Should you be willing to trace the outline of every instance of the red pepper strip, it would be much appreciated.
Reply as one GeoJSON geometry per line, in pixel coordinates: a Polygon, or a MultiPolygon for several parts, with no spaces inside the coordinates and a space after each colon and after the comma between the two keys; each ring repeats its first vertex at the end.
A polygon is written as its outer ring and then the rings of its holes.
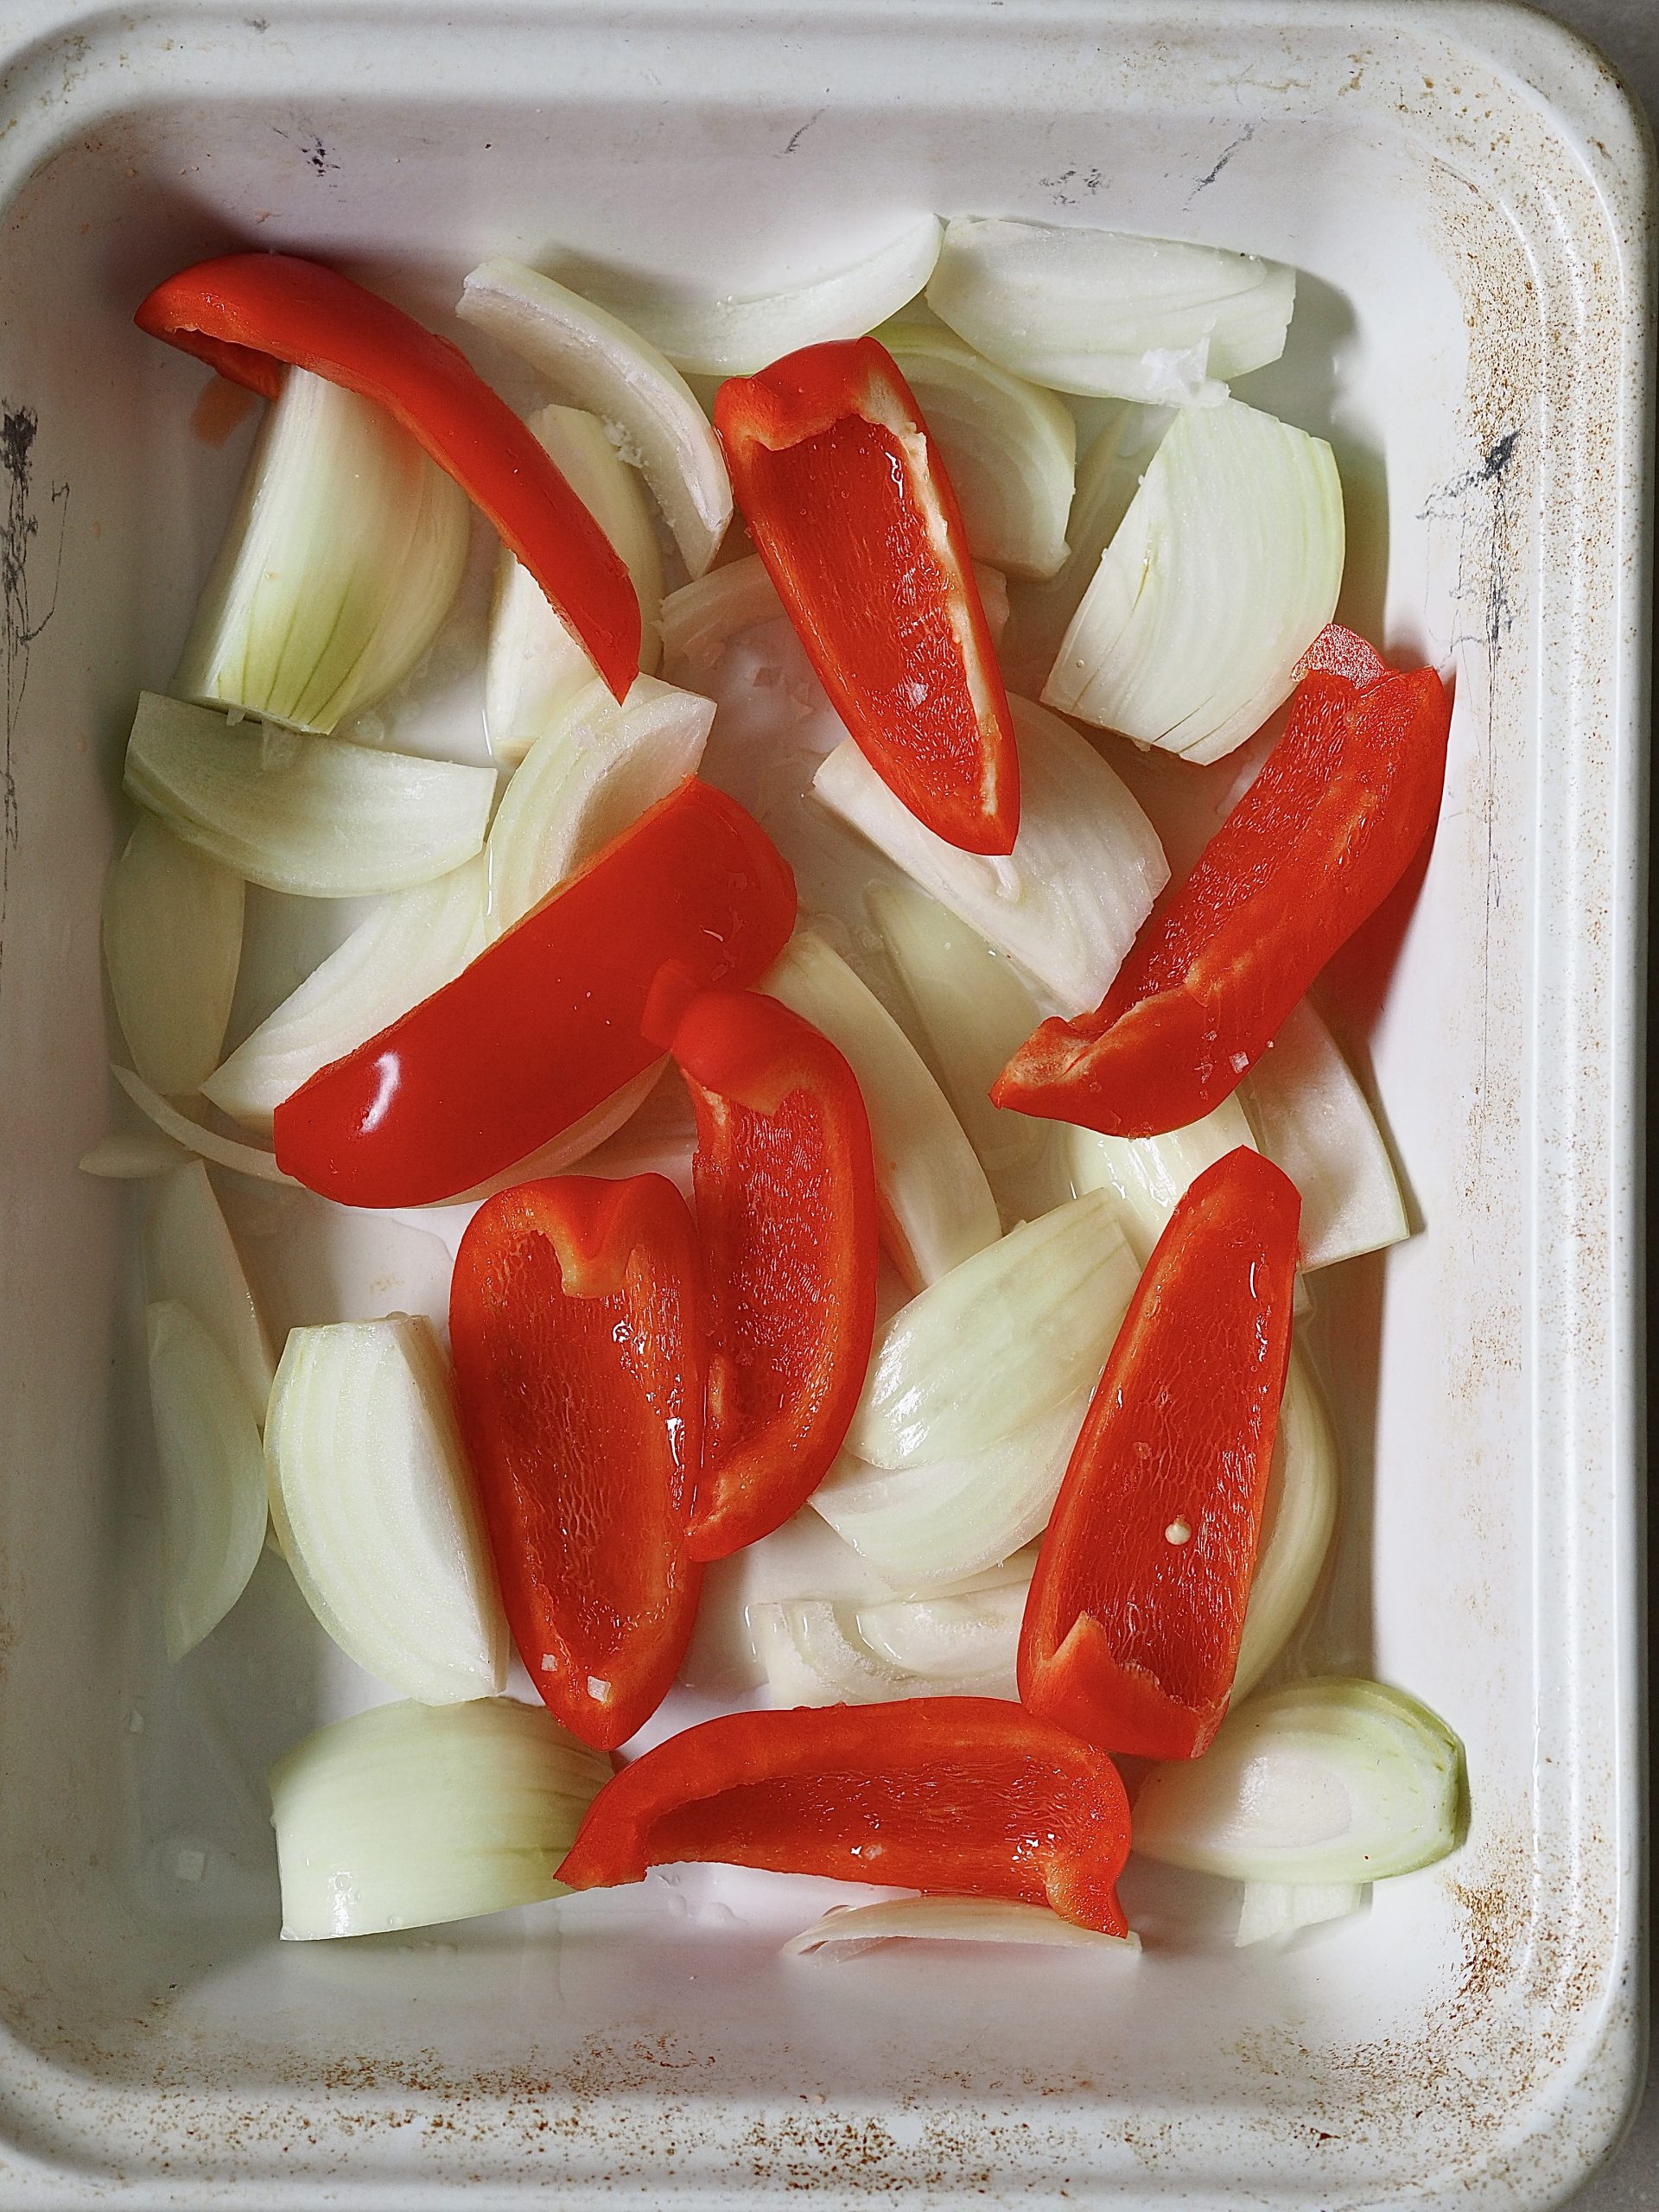
{"type": "Polygon", "coordinates": [[[607,1784],[591,1805],[557,1878],[574,1890],[639,1882],[652,1865],[705,1860],[960,1895],[986,1895],[1047,1906],[1073,1923],[1122,1936],[1128,1929],[1115,1889],[1130,1840],[1128,1804],[1110,1758],[1004,1700],[939,1696],[884,1705],[747,1712],[703,1722],[649,1751],[607,1784]]]}
{"type": "Polygon", "coordinates": [[[1005,855],[1013,850],[1019,819],[1019,773],[1014,728],[955,494],[916,403],[891,355],[868,337],[803,348],[752,377],[726,380],[717,394],[714,416],[740,505],[754,543],[832,704],[873,766],[912,812],[939,836],[968,851],[1005,855]]]}
{"type": "Polygon", "coordinates": [[[1163,1760],[1196,1757],[1210,1743],[1226,1711],[1237,1657],[1288,1359],[1300,1197],[1288,1177],[1259,1154],[1241,1147],[1197,1177],[1173,1212],[1135,1293],[1086,1416],[1039,1555],[1023,1619],[1017,1667],[1020,1696],[1029,1709],[1105,1749],[1163,1760]]]}
{"type": "Polygon", "coordinates": [[[787,941],[797,912],[793,878],[768,837],[734,799],[690,777],[446,985],[365,1044],[320,1071],[275,1111],[276,1157],[287,1171],[323,1195],[357,1207],[424,1205],[468,1190],[549,1141],[650,1065],[659,1052],[644,1033],[644,1012],[660,969],[671,963],[697,986],[758,979],[787,941]]]}
{"type": "Polygon", "coordinates": [[[1288,725],[1255,779],[1206,847],[1189,877],[1145,926],[1099,1009],[1072,1020],[1050,1019],[1020,1048],[991,1089],[996,1105],[1131,1137],[1164,1133],[1198,1120],[1234,1090],[1325,963],[1394,887],[1433,826],[1441,798],[1450,710],[1446,692],[1433,670],[1387,673],[1362,690],[1340,666],[1365,667],[1363,641],[1327,631],[1328,644],[1297,690],[1288,725]]]}
{"type": "Polygon", "coordinates": [[[805,1502],[840,1450],[864,1383],[874,1336],[880,1221],[868,1118],[856,1080],[842,1053],[811,1026],[776,1001],[754,992],[713,991],[695,997],[662,1041],[670,1044],[692,1098],[698,1135],[694,1168],[697,1224],[709,1285],[711,1343],[705,1448],[690,1535],[691,1555],[705,1560],[723,1557],[770,1533],[805,1502]]]}
{"type": "Polygon", "coordinates": [[[284,254],[238,253],[200,262],[165,281],[145,298],[134,317],[139,327],[201,359],[226,378],[274,400],[281,391],[281,364],[292,364],[385,406],[481,509],[583,646],[618,700],[624,698],[639,670],[640,618],[636,594],[626,566],[539,442],[455,347],[379,296],[321,264],[284,254]]]}
{"type": "Polygon", "coordinates": [[[701,1278],[695,1231],[685,1202],[663,1176],[618,1179],[568,1176],[518,1186],[485,1203],[462,1236],[452,1281],[450,1313],[459,1409],[509,1621],[520,1656],[546,1704],[569,1729],[598,1749],[613,1749],[643,1726],[672,1683],[693,1628],[702,1570],[687,1554],[685,1532],[700,1452],[704,1375],[701,1278]]]}

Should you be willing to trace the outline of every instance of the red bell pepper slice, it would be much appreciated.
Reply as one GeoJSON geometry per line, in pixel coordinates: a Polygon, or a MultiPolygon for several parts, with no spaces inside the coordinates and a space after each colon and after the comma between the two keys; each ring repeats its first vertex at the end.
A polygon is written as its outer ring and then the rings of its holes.
{"type": "Polygon", "coordinates": [[[1236,1663],[1288,1358],[1300,1198],[1290,1179],[1259,1154],[1241,1147],[1197,1177],[1173,1211],[1133,1298],[1078,1437],[1039,1557],[1023,1618],[1018,1662],[1020,1693],[1027,1707],[1100,1747],[1157,1759],[1194,1758],[1209,1745],[1225,1713],[1236,1663]]]}
{"type": "Polygon", "coordinates": [[[384,405],[474,500],[539,585],[620,701],[639,671],[640,618],[637,595],[625,564],[537,440],[454,346],[386,301],[323,264],[290,255],[243,252],[199,262],[155,288],[135,314],[139,328],[201,359],[224,376],[272,400],[281,391],[281,365],[292,364],[384,405]]]}
{"type": "Polygon", "coordinates": [[[713,991],[694,997],[661,1041],[671,1046],[692,1099],[698,1134],[694,1173],[697,1224],[709,1287],[710,1347],[706,1445],[690,1537],[693,1557],[721,1558],[770,1533],[805,1502],[840,1450],[864,1383],[874,1336],[880,1228],[869,1119],[855,1076],[836,1046],[786,1007],[755,991],[713,991]]]}
{"type": "Polygon", "coordinates": [[[1149,919],[1096,1012],[1044,1022],[1003,1070],[990,1094],[996,1105],[1130,1137],[1163,1133],[1199,1119],[1233,1091],[1329,959],[1389,893],[1433,826],[1441,798],[1450,714],[1448,695],[1433,670],[1390,673],[1362,639],[1332,626],[1309,655],[1285,734],[1183,883],[1149,919]]]}
{"type": "Polygon", "coordinates": [[[273,1130],[278,1163],[312,1189],[349,1205],[382,1207],[426,1204],[469,1190],[559,1135],[651,1065],[659,1050],[645,1034],[644,1014],[660,970],[671,964],[696,986],[755,981],[776,957],[792,929],[797,903],[792,876],[769,839],[734,799],[690,777],[476,958],[460,976],[355,1051],[326,1067],[276,1109],[273,1130]]]}
{"type": "Polygon", "coordinates": [[[452,1279],[450,1315],[459,1411],[511,1628],[521,1658],[545,1702],[564,1725],[596,1748],[613,1749],[645,1724],[671,1684],[692,1632],[702,1570],[689,1556],[684,1538],[700,1452],[704,1376],[701,1278],[695,1231],[685,1202],[663,1176],[619,1179],[566,1177],[519,1185],[485,1203],[462,1236],[452,1279]]]}
{"type": "Polygon", "coordinates": [[[751,1712],[705,1721],[649,1751],[607,1784],[591,1805],[557,1878],[575,1890],[641,1881],[652,1865],[705,1860],[958,1895],[985,1895],[1050,1907],[1072,1923],[1121,1936],[1128,1930],[1115,1885],[1129,1847],[1129,1819],[1122,1783],[1111,1759],[1006,1700],[940,1696],[884,1705],[751,1712]]]}
{"type": "Polygon", "coordinates": [[[805,347],[751,377],[727,379],[715,397],[715,421],[748,531],[832,703],[872,765],[911,810],[939,836],[966,850],[1001,855],[1012,852],[1019,823],[1019,775],[1014,728],[955,494],[916,403],[891,355],[871,337],[805,347]]]}

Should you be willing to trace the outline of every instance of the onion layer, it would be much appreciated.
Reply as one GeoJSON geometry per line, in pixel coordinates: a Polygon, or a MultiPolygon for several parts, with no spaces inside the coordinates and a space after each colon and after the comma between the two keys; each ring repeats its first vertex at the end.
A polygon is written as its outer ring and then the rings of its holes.
{"type": "Polygon", "coordinates": [[[1018,1699],[1014,1659],[1033,1561],[1027,1559],[1004,1570],[1003,1580],[969,1594],[912,1599],[893,1598],[858,1605],[808,1598],[751,1606],[749,1619],[775,1705],[785,1707],[878,1703],[928,1695],[958,1694],[1018,1699]]]}
{"type": "Polygon", "coordinates": [[[166,1649],[175,1663],[205,1637],[241,1596],[264,1548],[266,1525],[266,1499],[258,1430],[243,1381],[207,1329],[184,1305],[168,1300],[146,1306],[149,1387],[162,1478],[163,1605],[166,1649]]]}
{"type": "Polygon", "coordinates": [[[876,1901],[868,1904],[833,1908],[821,1920],[782,1946],[784,1956],[849,1958],[892,1940],[951,1941],[1105,1949],[1123,1957],[1140,1952],[1140,1937],[1132,1931],[1124,1937],[1075,1926],[1045,1907],[982,1897],[960,1897],[934,1894],[876,1901]]]}
{"type": "Polygon", "coordinates": [[[182,1164],[161,1182],[151,1201],[143,1231],[143,1256],[146,1297],[152,1305],[175,1302],[186,1307],[213,1339],[241,1378],[256,1422],[263,1425],[276,1369],[269,1336],[242,1262],[203,1164],[197,1159],[182,1164]]]}
{"type": "Polygon", "coordinates": [[[144,813],[110,873],[103,903],[103,949],[117,1015],[135,1065],[146,1082],[166,1096],[188,1095],[197,1090],[218,1059],[235,991],[242,944],[245,889],[242,879],[174,836],[160,819],[144,813]]]}

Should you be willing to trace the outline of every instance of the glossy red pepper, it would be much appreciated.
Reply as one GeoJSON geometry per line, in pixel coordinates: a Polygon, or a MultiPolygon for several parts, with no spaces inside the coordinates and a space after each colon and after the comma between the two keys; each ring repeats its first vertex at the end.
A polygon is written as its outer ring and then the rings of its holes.
{"type": "Polygon", "coordinates": [[[244,252],[200,262],[157,286],[134,316],[139,327],[206,361],[222,375],[273,400],[281,390],[283,364],[294,365],[384,405],[480,508],[582,645],[616,697],[624,698],[639,669],[640,619],[637,596],[626,566],[537,440],[454,346],[385,300],[323,264],[294,256],[244,252]]]}
{"type": "Polygon", "coordinates": [[[1096,1012],[1045,1021],[1002,1071],[990,1094],[996,1105],[1130,1137],[1163,1133],[1195,1122],[1230,1095],[1331,957],[1388,895],[1433,826],[1442,793],[1450,710],[1446,691],[1433,670],[1390,673],[1362,639],[1332,626],[1310,656],[1285,732],[1184,883],[1153,913],[1096,1012]]]}
{"type": "Polygon", "coordinates": [[[668,1180],[655,1174],[620,1179],[569,1177],[519,1185],[485,1203],[462,1236],[451,1284],[450,1318],[459,1411],[509,1622],[522,1662],[547,1705],[576,1735],[601,1750],[620,1745],[650,1717],[671,1684],[692,1631],[701,1573],[684,1541],[700,1452],[704,1371],[701,1280],[695,1231],[686,1205],[668,1180]]]}
{"type": "Polygon", "coordinates": [[[660,971],[671,966],[696,986],[754,981],[777,957],[794,925],[793,877],[764,832],[734,799],[692,777],[630,827],[448,984],[352,1053],[327,1066],[276,1109],[273,1131],[278,1163],[313,1189],[347,1205],[377,1207],[422,1205],[466,1192],[547,1143],[652,1065],[660,1050],[644,1033],[644,1014],[660,971]]]}
{"type": "Polygon", "coordinates": [[[1128,1809],[1111,1759],[1005,1700],[942,1696],[876,1706],[750,1712],[710,1720],[668,1739],[620,1772],[591,1804],[558,1878],[575,1890],[639,1881],[653,1865],[708,1860],[958,1895],[985,1895],[1051,1907],[1071,1922],[1121,1936],[1128,1931],[1115,1886],[1129,1845],[1128,1809]]]}
{"type": "Polygon", "coordinates": [[[697,1224],[709,1289],[710,1351],[705,1447],[690,1539],[694,1557],[715,1560],[764,1536],[804,1504],[839,1452],[863,1386],[874,1335],[880,1222],[868,1117],[855,1077],[841,1052],[814,1027],[777,1001],[754,991],[714,991],[694,997],[665,1034],[693,1100],[698,1138],[694,1169],[697,1224]]]}
{"type": "Polygon", "coordinates": [[[1160,1759],[1194,1758],[1208,1745],[1225,1713],[1237,1659],[1288,1357],[1300,1198],[1290,1179],[1258,1153],[1241,1147],[1198,1175],[1177,1205],[1143,1274],[1088,1411],[1039,1555],[1023,1619],[1017,1667],[1020,1694],[1028,1708],[1105,1750],[1160,1759]]]}
{"type": "Polygon", "coordinates": [[[1014,728],[955,494],[914,399],[892,357],[872,338],[805,347],[752,377],[727,379],[717,394],[714,416],[744,520],[831,702],[873,766],[910,810],[940,837],[970,852],[1010,854],[1019,823],[1019,778],[1014,728]]]}

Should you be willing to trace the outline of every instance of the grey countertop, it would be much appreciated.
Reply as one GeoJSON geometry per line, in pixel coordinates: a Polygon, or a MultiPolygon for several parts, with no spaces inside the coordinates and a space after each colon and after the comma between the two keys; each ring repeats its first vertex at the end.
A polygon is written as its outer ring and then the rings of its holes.
{"type": "MultiPolygon", "coordinates": [[[[1659,130],[1659,0],[1535,0],[1543,11],[1586,35],[1602,50],[1645,108],[1650,121],[1659,130]]],[[[1633,2127],[1612,2160],[1573,2201],[1573,2212],[1659,2212],[1659,2037],[1649,2055],[1647,2094],[1633,2127]]],[[[1649,1669],[1659,1684],[1659,1649],[1655,1648],[1654,1628],[1659,1622],[1659,1594],[1650,1569],[1649,1669]]],[[[1649,1073],[1650,1088],[1659,1076],[1659,1041],[1649,1022],[1649,1073]]],[[[1649,1314],[1659,1315],[1659,1288],[1649,1249],[1649,1314]]],[[[1659,1731],[1654,1732],[1653,1770],[1659,1775],[1659,1731]]],[[[1659,2017],[1659,1974],[1655,1974],[1652,1991],[1656,2017],[1659,2017]]],[[[1654,1896],[1659,1900],[1659,1857],[1654,1859],[1654,1896]]],[[[1654,1946],[1654,1961],[1659,1963],[1659,1945],[1654,1946]]],[[[1659,957],[1654,958],[1655,973],[1659,976],[1659,957]]]]}

